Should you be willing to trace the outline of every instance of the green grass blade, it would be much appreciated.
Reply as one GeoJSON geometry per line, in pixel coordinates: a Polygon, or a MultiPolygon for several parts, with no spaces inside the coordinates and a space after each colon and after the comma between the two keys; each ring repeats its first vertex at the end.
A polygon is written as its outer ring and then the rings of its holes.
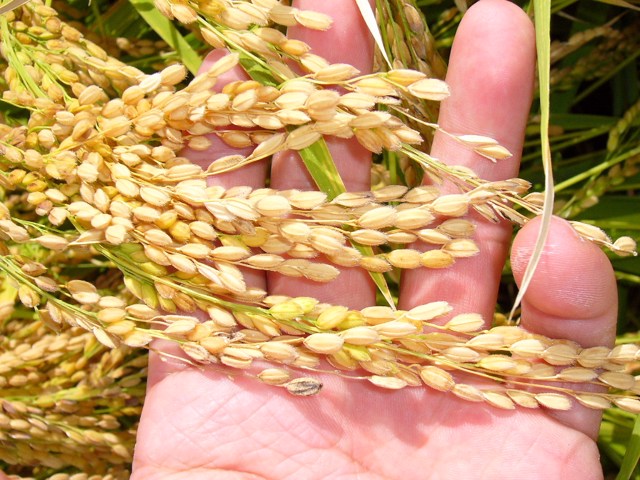
{"type": "Polygon", "coordinates": [[[537,53],[539,85],[540,111],[540,134],[542,159],[545,176],[544,208],[543,209],[541,226],[533,253],[525,271],[520,289],[514,303],[510,317],[514,314],[528,288],[540,259],[549,230],[553,212],[554,190],[549,134],[550,104],[550,32],[551,15],[549,0],[534,0],[536,43],[537,53]]]}
{"type": "Polygon", "coordinates": [[[244,53],[240,53],[240,64],[251,78],[259,82],[264,85],[276,87],[279,85],[275,80],[270,70],[265,66],[256,62],[256,61],[244,53]]]}
{"type": "Polygon", "coordinates": [[[202,63],[202,59],[199,56],[170,20],[163,16],[154,6],[152,0],[129,0],[141,16],[158,35],[176,51],[181,61],[191,73],[195,74],[202,63]]]}
{"type": "Polygon", "coordinates": [[[596,0],[603,3],[612,5],[625,8],[631,9],[636,11],[640,11],[640,7],[629,2],[622,0],[596,0]]]}
{"type": "Polygon", "coordinates": [[[556,187],[556,191],[561,191],[579,182],[599,174],[607,169],[628,159],[636,155],[640,154],[640,147],[637,147],[622,154],[609,159],[600,163],[592,168],[584,171],[561,183],[556,187]]]}
{"type": "MultiPolygon", "coordinates": [[[[298,152],[299,153],[308,171],[321,191],[327,194],[328,198],[332,199],[341,193],[345,192],[346,188],[336,167],[327,145],[324,139],[321,139],[310,146],[298,152]]],[[[370,271],[370,275],[378,289],[390,306],[394,306],[395,304],[393,297],[383,274],[370,271]]],[[[354,244],[354,247],[360,251],[363,255],[370,256],[374,255],[372,247],[354,244]]]]}
{"type": "Polygon", "coordinates": [[[320,139],[315,143],[299,152],[304,164],[320,190],[327,194],[329,200],[331,200],[341,193],[345,192],[346,188],[334,163],[327,145],[324,139],[320,139]]]}
{"type": "Polygon", "coordinates": [[[151,31],[151,27],[144,21],[141,21],[141,16],[133,5],[127,0],[117,0],[115,3],[111,4],[105,12],[101,13],[100,18],[104,27],[106,35],[113,37],[143,38],[145,34],[151,31]]]}
{"type": "Polygon", "coordinates": [[[640,416],[638,416],[635,421],[631,437],[626,446],[626,451],[621,464],[619,473],[616,477],[616,480],[629,480],[631,477],[640,458],[640,416]]]}

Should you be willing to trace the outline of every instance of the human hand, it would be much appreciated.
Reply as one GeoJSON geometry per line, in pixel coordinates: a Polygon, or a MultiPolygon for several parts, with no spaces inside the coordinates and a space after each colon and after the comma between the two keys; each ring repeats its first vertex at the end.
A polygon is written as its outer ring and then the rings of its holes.
{"type": "MultiPolygon", "coordinates": [[[[425,388],[409,388],[391,393],[368,384],[326,375],[320,395],[301,399],[243,377],[231,379],[217,371],[164,362],[153,353],[150,358],[148,389],[136,447],[133,479],[170,479],[327,478],[540,478],[593,479],[602,477],[595,443],[600,413],[576,406],[568,412],[518,409],[505,412],[485,404],[465,402],[452,395],[425,388]]],[[[448,131],[492,136],[513,152],[520,152],[533,84],[534,38],[530,21],[514,4],[501,0],[482,0],[468,11],[456,38],[447,79],[453,94],[443,105],[439,124],[448,131]]],[[[613,343],[616,313],[616,287],[611,267],[600,249],[579,239],[566,223],[555,218],[542,260],[523,302],[522,325],[530,331],[554,337],[572,339],[585,346],[613,343]]],[[[401,309],[436,300],[446,300],[454,306],[454,313],[477,312],[490,320],[510,236],[509,226],[478,221],[476,239],[483,253],[443,270],[411,271],[402,278],[401,309]]],[[[372,45],[353,2],[302,0],[297,5],[331,14],[335,26],[327,33],[297,30],[293,34],[310,44],[315,52],[334,62],[349,62],[364,72],[371,68],[372,45]]],[[[309,296],[358,309],[374,303],[375,290],[366,271],[346,270],[328,286],[271,274],[253,278],[254,284],[272,293],[309,296]]],[[[519,154],[494,165],[441,136],[435,139],[432,155],[450,163],[471,165],[480,177],[491,179],[511,178],[517,174],[519,154]]],[[[330,140],[330,147],[349,191],[369,190],[370,155],[354,141],[330,140]]],[[[294,154],[283,154],[274,159],[271,168],[272,187],[310,189],[314,186],[294,154]]],[[[538,221],[533,221],[518,234],[512,253],[512,265],[517,279],[521,278],[536,239],[538,221]]],[[[267,174],[264,161],[221,177],[219,182],[261,187],[267,174]]],[[[207,155],[217,158],[228,153],[218,143],[207,155]]],[[[193,154],[193,161],[204,161],[200,154],[193,154]]]]}

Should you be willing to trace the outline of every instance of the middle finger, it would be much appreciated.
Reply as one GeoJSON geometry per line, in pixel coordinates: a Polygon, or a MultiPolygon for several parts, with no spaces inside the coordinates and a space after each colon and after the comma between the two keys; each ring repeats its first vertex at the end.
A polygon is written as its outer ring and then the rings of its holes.
{"type": "MultiPolygon", "coordinates": [[[[296,26],[289,29],[288,38],[303,41],[311,47],[311,52],[324,58],[331,63],[348,63],[360,70],[361,74],[371,72],[373,64],[373,41],[355,3],[342,0],[328,0],[321,2],[310,0],[298,0],[293,3],[294,7],[325,13],[333,18],[333,25],[328,31],[320,32],[296,26]]],[[[288,277],[274,273],[269,273],[267,282],[270,293],[274,293],[293,296],[310,296],[324,302],[340,304],[346,303],[349,307],[358,309],[372,305],[375,299],[375,287],[368,273],[360,268],[340,268],[341,273],[337,279],[331,282],[330,289],[325,285],[305,279],[288,277]]],[[[369,191],[371,184],[371,153],[361,146],[355,138],[347,140],[331,137],[327,141],[328,147],[348,191],[369,191]]],[[[294,151],[285,151],[273,157],[271,172],[271,187],[281,190],[290,189],[317,190],[315,183],[303,165],[298,153],[294,151]]],[[[371,0],[372,6],[376,3],[371,0]]]]}

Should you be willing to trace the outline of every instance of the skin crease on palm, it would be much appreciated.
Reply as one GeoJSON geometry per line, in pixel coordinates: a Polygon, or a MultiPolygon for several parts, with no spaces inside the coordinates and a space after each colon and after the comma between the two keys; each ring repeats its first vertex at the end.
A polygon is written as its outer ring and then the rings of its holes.
{"type": "MultiPolygon", "coordinates": [[[[544,479],[583,480],[603,478],[595,439],[601,414],[579,407],[560,413],[542,409],[503,411],[484,404],[472,403],[424,387],[390,392],[362,382],[325,375],[323,389],[318,396],[301,398],[237,374],[234,379],[215,369],[200,370],[164,360],[152,353],[147,391],[134,460],[133,480],[280,479],[544,479]]],[[[439,124],[449,131],[493,136],[513,152],[520,152],[532,91],[535,50],[532,23],[518,7],[504,0],[482,0],[467,11],[455,41],[447,79],[453,94],[443,105],[439,124]]],[[[554,219],[544,255],[523,303],[522,325],[531,331],[576,340],[586,347],[613,343],[617,297],[614,275],[604,253],[580,239],[563,220],[554,219]]],[[[454,313],[478,312],[490,319],[511,233],[507,225],[489,225],[478,218],[478,238],[482,254],[443,271],[414,271],[402,278],[401,307],[405,308],[435,300],[447,300],[455,306],[454,313]]],[[[370,69],[373,46],[354,3],[343,0],[305,1],[293,2],[302,8],[325,11],[336,20],[332,30],[320,33],[297,28],[289,34],[310,43],[314,51],[334,62],[349,62],[364,72],[370,69]]],[[[330,286],[302,282],[298,279],[252,276],[252,282],[274,293],[309,296],[358,308],[374,304],[374,289],[365,272],[346,271],[330,286]]],[[[517,176],[519,155],[495,165],[438,136],[431,154],[444,160],[472,166],[481,177],[493,179],[517,176]]],[[[350,190],[369,190],[370,157],[356,142],[331,142],[332,152],[350,190]]],[[[282,154],[271,163],[272,186],[276,188],[314,188],[295,154],[282,154]]],[[[535,219],[518,234],[511,254],[516,280],[520,281],[536,239],[539,222],[535,219]]],[[[214,180],[223,184],[263,186],[267,165],[257,164],[214,180]]],[[[218,143],[207,153],[192,154],[193,161],[207,163],[229,152],[218,143]]],[[[209,66],[218,52],[204,64],[209,66]]]]}

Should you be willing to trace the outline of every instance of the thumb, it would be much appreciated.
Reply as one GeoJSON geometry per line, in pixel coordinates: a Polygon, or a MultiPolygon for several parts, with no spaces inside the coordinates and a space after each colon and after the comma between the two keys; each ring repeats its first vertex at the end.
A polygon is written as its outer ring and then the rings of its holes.
{"type": "MultiPolygon", "coordinates": [[[[615,338],[617,311],[617,294],[616,281],[611,264],[605,254],[595,245],[581,238],[565,220],[554,217],[542,256],[522,303],[522,326],[529,331],[553,338],[560,338],[574,341],[586,348],[597,345],[612,346],[615,338]]],[[[512,268],[516,281],[520,286],[526,268],[534,248],[540,226],[540,218],[528,222],[515,239],[511,255],[512,268]]],[[[596,436],[601,413],[577,406],[568,412],[552,412],[558,420],[591,436],[596,436]]]]}

